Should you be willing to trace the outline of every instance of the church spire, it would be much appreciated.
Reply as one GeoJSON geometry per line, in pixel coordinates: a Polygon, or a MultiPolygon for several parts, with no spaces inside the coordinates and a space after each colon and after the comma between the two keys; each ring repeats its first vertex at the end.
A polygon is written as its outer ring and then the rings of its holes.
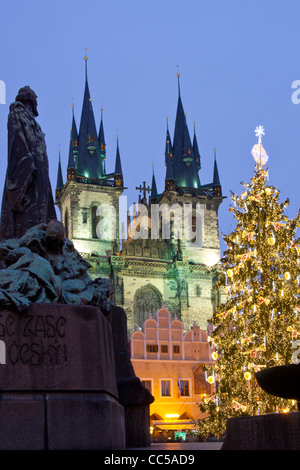
{"type": "Polygon", "coordinates": [[[78,152],[78,135],[77,128],[75,120],[74,111],[74,106],[72,103],[72,124],[70,130],[70,136],[69,153],[68,164],[68,168],[76,168],[76,163],[78,152]]]}
{"type": "Polygon", "coordinates": [[[117,134],[117,146],[116,155],[115,170],[115,174],[123,174],[122,171],[121,161],[120,157],[119,144],[119,138],[117,134]]]}
{"type": "Polygon", "coordinates": [[[103,162],[106,158],[106,146],[104,134],[103,115],[103,107],[101,107],[101,119],[99,133],[98,139],[100,148],[100,153],[101,159],[103,162]]]}
{"type": "Polygon", "coordinates": [[[167,167],[167,161],[168,157],[172,158],[173,154],[171,138],[170,136],[168,124],[168,118],[166,118],[167,122],[166,140],[165,151],[165,164],[167,167]]]}
{"type": "Polygon", "coordinates": [[[62,171],[61,166],[61,162],[60,149],[59,151],[59,157],[58,168],[57,175],[56,192],[56,198],[57,198],[60,192],[64,185],[63,182],[62,171]]]}
{"type": "Polygon", "coordinates": [[[165,182],[165,188],[170,190],[174,188],[175,186],[175,182],[172,165],[173,165],[173,151],[170,134],[169,132],[168,121],[168,117],[167,119],[167,127],[166,136],[165,157],[166,173],[165,182]]]}
{"type": "Polygon", "coordinates": [[[168,156],[167,159],[166,166],[167,164],[165,183],[165,189],[171,191],[175,189],[176,185],[175,178],[174,178],[172,161],[170,156],[168,156]]]}
{"type": "Polygon", "coordinates": [[[85,81],[87,84],[87,62],[88,58],[86,54],[87,48],[85,48],[85,54],[84,58],[85,62],[85,81]]]}
{"type": "Polygon", "coordinates": [[[92,178],[101,178],[103,175],[103,171],[98,140],[97,135],[95,121],[88,83],[87,64],[87,56],[84,57],[85,63],[85,86],[79,133],[78,159],[77,164],[77,170],[81,176],[92,178]]]}
{"type": "Polygon", "coordinates": [[[153,166],[152,180],[151,191],[150,200],[152,201],[156,199],[158,195],[156,181],[154,171],[154,164],[152,164],[153,166]]]}
{"type": "Polygon", "coordinates": [[[117,134],[117,148],[116,152],[115,169],[115,174],[114,178],[116,186],[120,186],[123,187],[123,177],[121,161],[119,147],[119,138],[117,134]]]}
{"type": "Polygon", "coordinates": [[[216,149],[214,149],[214,163],[213,182],[213,191],[215,195],[221,196],[222,194],[221,186],[220,181],[217,163],[216,156],[216,149]]]}
{"type": "Polygon", "coordinates": [[[176,116],[172,151],[173,175],[177,186],[188,188],[200,188],[200,183],[193,146],[192,146],[185,113],[184,110],[181,97],[179,77],[181,76],[177,72],[178,82],[178,100],[176,116]]]}
{"type": "Polygon", "coordinates": [[[196,164],[196,167],[198,171],[201,169],[201,158],[199,150],[198,145],[196,134],[195,125],[195,121],[194,123],[194,128],[193,145],[193,151],[196,164]]]}
{"type": "Polygon", "coordinates": [[[179,98],[181,94],[180,91],[180,79],[179,66],[177,66],[177,71],[178,87],[178,96],[179,98]]]}
{"type": "Polygon", "coordinates": [[[193,153],[190,136],[187,124],[186,117],[186,113],[185,115],[185,119],[184,134],[183,153],[183,160],[186,165],[186,166],[190,166],[194,158],[193,153]]]}
{"type": "Polygon", "coordinates": [[[216,186],[220,186],[220,182],[218,170],[216,156],[216,149],[214,149],[214,168],[213,181],[213,185],[216,186]]]}
{"type": "Polygon", "coordinates": [[[68,165],[68,169],[75,169],[75,160],[73,151],[72,140],[72,127],[70,130],[70,139],[69,150],[68,165]]]}

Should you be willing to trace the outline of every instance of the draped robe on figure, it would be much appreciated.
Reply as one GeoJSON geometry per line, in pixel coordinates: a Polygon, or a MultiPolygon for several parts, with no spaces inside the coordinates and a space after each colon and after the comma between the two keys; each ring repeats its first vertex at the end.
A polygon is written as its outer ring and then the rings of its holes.
{"type": "Polygon", "coordinates": [[[2,201],[0,229],[0,240],[22,237],[27,230],[40,223],[47,223],[56,218],[56,215],[51,187],[49,179],[49,170],[48,159],[44,135],[32,112],[19,100],[11,104],[8,119],[8,155],[7,170],[2,201]]]}

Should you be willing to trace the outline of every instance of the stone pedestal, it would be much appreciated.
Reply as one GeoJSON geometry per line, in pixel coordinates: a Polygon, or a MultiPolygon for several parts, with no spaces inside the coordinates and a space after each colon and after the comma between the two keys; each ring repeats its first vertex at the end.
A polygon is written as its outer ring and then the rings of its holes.
{"type": "Polygon", "coordinates": [[[89,306],[46,304],[32,304],[26,313],[19,316],[9,311],[0,311],[0,449],[28,450],[33,449],[61,449],[66,450],[111,449],[118,450],[125,448],[125,427],[124,408],[119,402],[113,342],[111,328],[108,322],[98,308],[89,306]]]}
{"type": "Polygon", "coordinates": [[[290,413],[270,414],[258,416],[233,418],[228,419],[225,439],[223,444],[221,450],[300,450],[300,412],[292,412],[290,413]]]}
{"type": "Polygon", "coordinates": [[[151,445],[150,430],[150,415],[149,411],[150,405],[155,399],[151,394],[144,386],[138,377],[136,377],[129,355],[127,337],[127,318],[125,312],[121,307],[112,306],[108,319],[112,327],[114,345],[119,401],[123,405],[125,413],[125,423],[126,447],[148,447],[151,445]]]}

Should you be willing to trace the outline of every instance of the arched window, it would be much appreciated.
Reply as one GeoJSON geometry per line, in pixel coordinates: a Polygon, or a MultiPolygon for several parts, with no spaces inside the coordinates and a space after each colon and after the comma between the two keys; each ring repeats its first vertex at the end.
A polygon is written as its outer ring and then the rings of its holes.
{"type": "Polygon", "coordinates": [[[162,304],[162,297],[159,291],[151,285],[146,286],[141,288],[136,292],[134,299],[134,305],[135,321],[138,326],[142,327],[144,322],[148,319],[150,314],[154,315],[161,306],[162,304]]]}
{"type": "Polygon", "coordinates": [[[98,221],[99,223],[99,216],[96,215],[97,210],[97,206],[93,206],[91,210],[91,214],[92,228],[92,238],[98,238],[97,235],[97,230],[96,232],[98,221]]]}
{"type": "Polygon", "coordinates": [[[64,219],[65,236],[67,238],[69,238],[69,214],[68,209],[65,210],[64,219]]]}

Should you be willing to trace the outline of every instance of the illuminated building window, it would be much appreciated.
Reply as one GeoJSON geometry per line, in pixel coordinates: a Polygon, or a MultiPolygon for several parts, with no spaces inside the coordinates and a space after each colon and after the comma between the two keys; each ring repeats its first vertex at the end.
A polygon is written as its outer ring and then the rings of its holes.
{"type": "Polygon", "coordinates": [[[190,381],[186,379],[181,379],[179,382],[180,391],[180,395],[185,397],[190,396],[190,381]]]}
{"type": "Polygon", "coordinates": [[[152,393],[152,387],[151,380],[147,379],[142,379],[141,381],[142,383],[149,392],[152,393]]]}
{"type": "Polygon", "coordinates": [[[175,354],[179,354],[180,352],[180,346],[178,345],[173,345],[173,353],[175,354]]]}
{"type": "MultiPolygon", "coordinates": [[[[197,234],[196,233],[197,229],[197,219],[194,215],[192,218],[192,234],[197,234]]],[[[194,235],[192,239],[190,240],[194,241],[196,236],[197,235],[194,235]]]]}
{"type": "Polygon", "coordinates": [[[83,209],[82,216],[82,223],[86,224],[87,223],[88,215],[88,211],[87,209],[83,209]]]}
{"type": "Polygon", "coordinates": [[[100,217],[96,215],[97,210],[97,206],[93,206],[91,210],[92,229],[92,238],[98,238],[97,233],[97,224],[99,223],[100,219],[100,217]]]}
{"type": "Polygon", "coordinates": [[[198,284],[195,288],[195,294],[197,297],[201,296],[201,289],[199,285],[198,284]]]}
{"type": "Polygon", "coordinates": [[[161,396],[171,396],[171,380],[161,380],[161,396]]]}
{"type": "Polygon", "coordinates": [[[157,353],[158,351],[158,345],[156,344],[148,344],[147,347],[147,352],[152,352],[157,353]]]}
{"type": "Polygon", "coordinates": [[[161,345],[161,353],[168,353],[168,345],[161,345]]]}

